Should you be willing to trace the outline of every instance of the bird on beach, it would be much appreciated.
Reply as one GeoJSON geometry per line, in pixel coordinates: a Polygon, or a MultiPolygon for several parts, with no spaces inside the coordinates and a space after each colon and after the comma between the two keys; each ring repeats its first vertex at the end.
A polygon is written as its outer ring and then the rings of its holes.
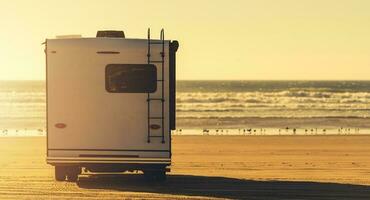
{"type": "Polygon", "coordinates": [[[305,131],[306,136],[308,131],[306,128],[305,131]]]}
{"type": "Polygon", "coordinates": [[[323,129],[323,134],[326,134],[326,129],[323,129]]]}
{"type": "Polygon", "coordinates": [[[41,134],[45,131],[44,130],[40,128],[41,129],[37,129],[39,135],[43,135],[41,134]]]}
{"type": "Polygon", "coordinates": [[[293,129],[293,133],[295,136],[296,132],[296,128],[293,129]]]}

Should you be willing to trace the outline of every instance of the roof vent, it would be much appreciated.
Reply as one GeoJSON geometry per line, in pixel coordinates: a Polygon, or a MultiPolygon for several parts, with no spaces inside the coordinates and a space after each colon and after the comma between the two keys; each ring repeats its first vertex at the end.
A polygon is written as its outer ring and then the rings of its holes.
{"type": "Polygon", "coordinates": [[[102,37],[117,38],[125,38],[125,36],[124,31],[109,30],[105,30],[103,31],[98,31],[96,37],[102,37]]]}

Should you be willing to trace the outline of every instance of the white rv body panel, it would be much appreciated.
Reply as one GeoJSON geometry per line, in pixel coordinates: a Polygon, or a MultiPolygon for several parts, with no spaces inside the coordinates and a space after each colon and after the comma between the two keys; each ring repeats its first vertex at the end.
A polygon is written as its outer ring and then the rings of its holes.
{"type": "MultiPolygon", "coordinates": [[[[165,143],[161,143],[161,138],[151,138],[148,144],[148,93],[111,93],[106,90],[106,66],[110,64],[147,64],[148,41],[144,39],[100,38],[79,38],[77,39],[52,39],[46,41],[47,71],[47,148],[48,163],[52,164],[65,163],[139,163],[143,162],[154,163],[170,163],[171,151],[171,143],[169,121],[169,56],[169,41],[165,41],[164,46],[165,59],[164,66],[164,77],[162,77],[162,63],[155,63],[157,71],[157,79],[163,81],[157,81],[157,90],[150,94],[150,98],[162,98],[162,84],[164,84],[164,110],[163,114],[164,126],[156,130],[151,130],[151,135],[161,136],[163,130],[165,143]],[[97,53],[99,52],[115,52],[113,53],[97,53]]],[[[161,101],[150,101],[150,115],[162,117],[162,108],[161,101]]],[[[161,60],[160,53],[162,49],[162,45],[151,45],[151,60],[161,60]]],[[[151,119],[149,123],[162,125],[161,119],[151,119]]]]}

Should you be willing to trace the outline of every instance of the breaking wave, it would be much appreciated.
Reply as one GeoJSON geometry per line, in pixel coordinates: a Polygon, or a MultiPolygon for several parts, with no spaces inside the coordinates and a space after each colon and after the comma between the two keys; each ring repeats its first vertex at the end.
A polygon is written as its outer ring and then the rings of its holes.
{"type": "Polygon", "coordinates": [[[370,92],[331,92],[315,91],[311,89],[309,90],[287,90],[276,92],[265,91],[243,92],[181,92],[177,94],[177,110],[180,117],[184,115],[214,116],[225,117],[239,116],[260,117],[319,117],[342,116],[370,117],[370,92]]]}

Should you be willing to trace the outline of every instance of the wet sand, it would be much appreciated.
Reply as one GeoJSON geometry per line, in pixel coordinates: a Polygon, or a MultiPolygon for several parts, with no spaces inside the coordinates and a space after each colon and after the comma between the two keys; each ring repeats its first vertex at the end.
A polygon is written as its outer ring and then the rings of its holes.
{"type": "Polygon", "coordinates": [[[62,182],[54,182],[53,167],[45,164],[45,137],[0,137],[0,144],[0,199],[127,199],[197,199],[220,198],[243,199],[370,199],[370,136],[173,136],[173,162],[172,171],[165,183],[154,183],[146,182],[141,174],[106,175],[81,175],[78,183],[62,182]]]}
{"type": "Polygon", "coordinates": [[[177,127],[192,129],[196,128],[200,129],[212,127],[213,128],[279,128],[283,128],[287,127],[296,128],[306,128],[310,129],[321,128],[327,128],[337,129],[342,127],[345,128],[351,128],[370,129],[370,118],[348,117],[313,117],[293,118],[271,117],[233,117],[228,118],[226,117],[222,118],[218,117],[212,118],[184,117],[177,119],[177,127]]]}

